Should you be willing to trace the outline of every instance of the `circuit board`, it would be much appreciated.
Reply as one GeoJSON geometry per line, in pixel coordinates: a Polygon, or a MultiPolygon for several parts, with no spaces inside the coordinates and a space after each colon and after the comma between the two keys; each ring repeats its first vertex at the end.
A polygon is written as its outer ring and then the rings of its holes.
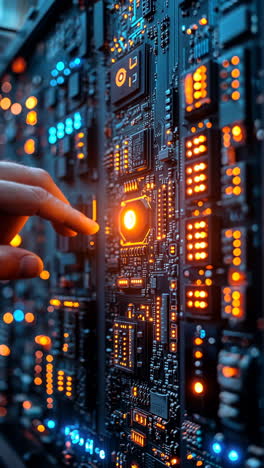
{"type": "Polygon", "coordinates": [[[31,218],[12,244],[34,251],[43,258],[45,269],[37,279],[1,283],[0,404],[0,419],[3,429],[14,425],[34,447],[26,450],[23,442],[16,448],[27,466],[41,466],[41,457],[48,454],[45,466],[132,468],[193,467],[216,468],[260,468],[264,466],[264,379],[262,275],[263,192],[262,188],[264,123],[263,116],[263,16],[261,1],[213,0],[154,0],[78,1],[50,2],[35,10],[24,27],[25,32],[2,72],[0,110],[0,157],[48,171],[74,206],[101,225],[96,236],[63,237],[55,233],[47,221],[31,218]]]}

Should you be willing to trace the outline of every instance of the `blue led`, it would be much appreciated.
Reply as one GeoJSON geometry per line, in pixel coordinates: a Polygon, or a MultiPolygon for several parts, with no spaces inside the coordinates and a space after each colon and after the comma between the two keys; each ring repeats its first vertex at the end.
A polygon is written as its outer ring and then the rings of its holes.
{"type": "Polygon", "coordinates": [[[66,127],[65,131],[67,135],[68,134],[69,135],[73,133],[73,127],[66,127]]]}
{"type": "Polygon", "coordinates": [[[51,72],[51,74],[53,77],[57,77],[58,75],[58,71],[55,69],[54,68],[51,72]]]}
{"type": "Polygon", "coordinates": [[[60,139],[64,138],[65,135],[64,131],[58,131],[57,134],[58,139],[60,139]]]}
{"type": "Polygon", "coordinates": [[[72,431],[71,435],[71,439],[73,444],[78,444],[80,439],[79,431],[76,429],[72,431]]]}
{"type": "Polygon", "coordinates": [[[57,125],[57,129],[61,131],[65,130],[64,129],[64,123],[63,122],[59,122],[57,125]]]}
{"type": "Polygon", "coordinates": [[[51,135],[55,135],[56,133],[56,128],[55,127],[51,127],[49,128],[49,132],[51,135]]]}
{"type": "Polygon", "coordinates": [[[91,439],[87,439],[85,445],[85,451],[91,454],[92,455],[94,451],[94,441],[91,439]]]}
{"type": "Polygon", "coordinates": [[[16,309],[13,314],[13,316],[15,320],[15,321],[20,322],[24,320],[24,312],[20,309],[16,309]]]}
{"type": "Polygon", "coordinates": [[[57,79],[57,83],[59,84],[63,84],[64,82],[64,78],[61,76],[60,75],[57,79]]]}
{"type": "Polygon", "coordinates": [[[79,441],[79,445],[82,446],[84,445],[84,439],[82,436],[79,441]]]}
{"type": "Polygon", "coordinates": [[[69,68],[74,68],[75,66],[75,64],[73,60],[72,62],[70,62],[69,66],[71,67],[69,68]]]}
{"type": "Polygon", "coordinates": [[[55,421],[53,420],[48,420],[47,423],[47,427],[50,429],[54,429],[56,425],[55,421]]]}
{"type": "Polygon", "coordinates": [[[202,329],[200,332],[200,338],[203,339],[206,337],[206,331],[202,329]]]}
{"type": "Polygon", "coordinates": [[[77,130],[79,130],[81,127],[82,126],[80,122],[75,122],[74,124],[74,128],[77,130]]]}
{"type": "Polygon", "coordinates": [[[64,63],[65,62],[59,61],[56,65],[57,70],[62,71],[65,67],[64,63]]]}
{"type": "Polygon", "coordinates": [[[63,72],[65,76],[69,76],[71,74],[71,70],[69,68],[65,68],[63,72]]]}
{"type": "Polygon", "coordinates": [[[70,430],[71,431],[69,426],[66,426],[64,432],[66,436],[70,434],[70,430]]]}
{"type": "Polygon", "coordinates": [[[50,82],[50,86],[55,87],[57,85],[57,81],[54,79],[53,78],[50,82]]]}
{"type": "Polygon", "coordinates": [[[99,455],[100,459],[103,459],[101,460],[105,459],[105,451],[104,450],[100,450],[99,455]]]}
{"type": "Polygon", "coordinates": [[[239,455],[237,451],[233,449],[231,450],[230,450],[228,454],[228,459],[233,463],[234,461],[234,463],[238,461],[239,461],[239,455]]]}
{"type": "Polygon", "coordinates": [[[57,137],[54,135],[50,135],[48,139],[49,143],[51,144],[55,144],[57,140],[57,137]]]}
{"type": "Polygon", "coordinates": [[[222,447],[219,442],[214,442],[212,445],[212,449],[215,454],[220,454],[222,451],[222,447]]]}
{"type": "Polygon", "coordinates": [[[81,64],[81,62],[80,58],[76,58],[74,61],[75,66],[77,66],[81,64]]]}
{"type": "Polygon", "coordinates": [[[74,115],[74,120],[76,121],[78,121],[76,120],[81,121],[81,116],[80,112],[75,112],[74,115]]]}
{"type": "Polygon", "coordinates": [[[66,118],[65,123],[66,126],[69,126],[67,125],[72,126],[73,122],[72,118],[68,118],[70,117],[66,118]]]}

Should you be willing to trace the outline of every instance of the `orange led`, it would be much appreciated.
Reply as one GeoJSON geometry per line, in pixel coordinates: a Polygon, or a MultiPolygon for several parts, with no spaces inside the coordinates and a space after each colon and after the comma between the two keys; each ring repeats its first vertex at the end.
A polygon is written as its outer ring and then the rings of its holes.
{"type": "Polygon", "coordinates": [[[129,210],[125,212],[123,220],[125,228],[130,230],[133,229],[135,226],[137,221],[137,217],[135,211],[130,209],[131,210],[129,210]]]}
{"type": "Polygon", "coordinates": [[[81,160],[85,158],[85,157],[84,153],[78,153],[77,156],[77,158],[81,160]]]}
{"type": "Polygon", "coordinates": [[[34,314],[30,312],[27,312],[25,315],[25,320],[27,323],[31,323],[34,322],[35,318],[34,314]]]}
{"type": "Polygon", "coordinates": [[[233,56],[231,59],[232,66],[233,65],[238,65],[240,61],[239,57],[237,56],[233,56]]]}
{"type": "Polygon", "coordinates": [[[38,120],[37,116],[37,112],[33,110],[28,112],[26,118],[26,122],[27,124],[32,126],[36,125],[36,124],[38,120]]]}
{"type": "Polygon", "coordinates": [[[22,57],[17,57],[12,63],[11,68],[13,72],[18,74],[23,73],[26,69],[26,62],[24,58],[22,57]]]}
{"type": "Polygon", "coordinates": [[[42,384],[42,379],[40,377],[36,377],[34,380],[35,385],[39,386],[40,385],[42,384]]]}
{"type": "Polygon", "coordinates": [[[27,400],[25,400],[22,405],[24,409],[28,410],[31,409],[32,405],[31,401],[27,400]]]}
{"type": "Polygon", "coordinates": [[[198,337],[194,339],[194,344],[198,346],[202,344],[203,344],[203,340],[200,338],[198,337]]]}
{"type": "Polygon", "coordinates": [[[6,312],[3,316],[3,320],[6,324],[10,324],[12,323],[14,319],[12,314],[10,312],[6,312]]]}
{"type": "Polygon", "coordinates": [[[204,384],[200,381],[196,381],[193,385],[193,392],[197,394],[197,395],[201,395],[204,391],[204,384]]]}
{"type": "Polygon", "coordinates": [[[235,92],[232,92],[231,96],[233,100],[239,100],[240,96],[240,93],[237,91],[233,91],[235,92]]]}
{"type": "Polygon", "coordinates": [[[42,433],[43,432],[45,431],[45,426],[41,424],[40,423],[37,427],[38,432],[42,433]]]}
{"type": "Polygon", "coordinates": [[[32,154],[34,153],[36,148],[35,141],[34,139],[30,138],[29,139],[25,141],[24,146],[24,150],[26,154],[32,154]]]}
{"type": "Polygon", "coordinates": [[[4,356],[5,357],[9,356],[11,352],[10,348],[6,345],[5,344],[1,344],[0,347],[0,356],[4,356]]]}
{"type": "Polygon", "coordinates": [[[224,377],[229,378],[237,377],[239,374],[239,373],[238,369],[233,367],[227,366],[223,366],[222,369],[222,373],[224,377]]]}
{"type": "Polygon", "coordinates": [[[38,100],[35,96],[31,96],[27,98],[25,102],[25,106],[30,110],[35,108],[38,102],[38,100]]]}
{"type": "Polygon", "coordinates": [[[43,346],[47,346],[51,344],[51,340],[50,337],[43,335],[39,335],[35,337],[35,341],[36,343],[41,345],[43,346]]]}
{"type": "Polygon", "coordinates": [[[39,275],[41,279],[46,280],[48,280],[50,278],[50,274],[49,271],[45,270],[44,270],[39,274],[41,275],[39,275]]]}
{"type": "Polygon", "coordinates": [[[196,359],[201,359],[203,357],[203,353],[200,351],[196,351],[194,355],[196,359]]]}
{"type": "Polygon", "coordinates": [[[0,103],[0,107],[4,110],[8,110],[10,108],[11,104],[11,100],[7,97],[6,97],[2,99],[1,99],[0,103]]]}
{"type": "Polygon", "coordinates": [[[14,103],[13,105],[12,103],[11,110],[10,108],[12,114],[15,115],[19,115],[21,113],[22,109],[22,107],[20,103],[14,103]]]}

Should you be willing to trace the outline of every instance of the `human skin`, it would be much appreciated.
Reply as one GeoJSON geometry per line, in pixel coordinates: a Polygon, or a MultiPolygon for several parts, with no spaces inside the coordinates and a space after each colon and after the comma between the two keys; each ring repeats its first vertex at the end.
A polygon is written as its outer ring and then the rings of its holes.
{"type": "Polygon", "coordinates": [[[32,252],[18,248],[9,245],[14,236],[20,231],[27,221],[30,216],[36,215],[51,222],[54,228],[59,234],[70,237],[80,233],[89,235],[94,234],[98,231],[99,227],[97,223],[72,207],[67,199],[48,173],[42,169],[30,167],[5,161],[0,161],[0,280],[6,280],[22,278],[31,278],[39,275],[43,269],[43,263],[40,257],[32,252]]]}

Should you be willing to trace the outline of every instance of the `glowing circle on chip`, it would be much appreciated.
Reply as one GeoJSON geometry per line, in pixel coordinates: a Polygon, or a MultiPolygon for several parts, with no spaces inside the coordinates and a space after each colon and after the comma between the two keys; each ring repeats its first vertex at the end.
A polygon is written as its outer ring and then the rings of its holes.
{"type": "Polygon", "coordinates": [[[136,214],[134,210],[129,210],[125,213],[124,218],[124,224],[126,228],[130,230],[134,228],[136,224],[137,219],[136,214]]]}
{"type": "Polygon", "coordinates": [[[231,449],[233,450],[230,450],[228,454],[228,458],[231,462],[235,462],[239,461],[239,455],[237,451],[238,450],[231,449]]]}

